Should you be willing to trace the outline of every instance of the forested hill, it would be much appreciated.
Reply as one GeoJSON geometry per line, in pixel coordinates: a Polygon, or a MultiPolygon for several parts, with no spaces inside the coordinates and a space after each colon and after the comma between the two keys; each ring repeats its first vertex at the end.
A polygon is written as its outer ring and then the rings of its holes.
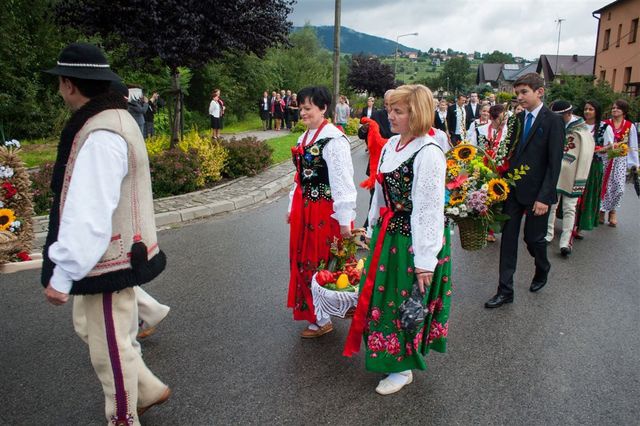
{"type": "MultiPolygon", "coordinates": [[[[367,53],[380,56],[393,55],[395,51],[396,45],[395,41],[359,32],[346,27],[341,27],[340,47],[341,53],[367,53]]],[[[316,26],[315,29],[323,47],[333,52],[333,38],[334,26],[316,26]]],[[[401,44],[398,48],[403,51],[418,51],[418,49],[408,47],[401,44]]],[[[293,31],[299,30],[302,27],[294,27],[293,31]]]]}

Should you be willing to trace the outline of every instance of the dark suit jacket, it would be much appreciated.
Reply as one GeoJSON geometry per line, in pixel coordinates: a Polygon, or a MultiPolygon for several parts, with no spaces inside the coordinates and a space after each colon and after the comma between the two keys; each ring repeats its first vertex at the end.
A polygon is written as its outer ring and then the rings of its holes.
{"type": "MultiPolygon", "coordinates": [[[[360,116],[359,114],[359,118],[367,117],[366,116],[367,112],[368,108],[368,107],[365,106],[362,110],[360,116]]],[[[374,106],[372,109],[371,117],[369,118],[373,118],[375,113],[376,113],[377,110],[374,106]]]]}
{"type": "Polygon", "coordinates": [[[470,103],[469,103],[465,105],[466,117],[466,127],[468,130],[471,124],[475,119],[480,118],[480,111],[481,107],[480,103],[477,103],[476,106],[475,114],[474,114],[470,103]]]}
{"type": "Polygon", "coordinates": [[[448,119],[448,111],[444,122],[440,118],[439,112],[437,110],[435,113],[434,123],[434,127],[446,133],[448,133],[448,123],[447,125],[448,119]]]}
{"type": "Polygon", "coordinates": [[[387,139],[395,135],[391,130],[386,109],[382,108],[383,109],[376,110],[374,114],[370,117],[379,124],[380,133],[383,138],[387,139]]]}
{"type": "Polygon", "coordinates": [[[519,132],[514,131],[509,146],[514,148],[510,163],[509,172],[522,165],[526,165],[530,168],[522,178],[518,181],[515,189],[509,195],[515,197],[520,204],[530,206],[536,201],[549,205],[555,204],[557,200],[556,187],[560,172],[564,146],[565,126],[561,116],[550,111],[547,107],[543,106],[533,124],[526,140],[521,140],[520,135],[524,130],[524,123],[525,111],[517,115],[519,132]]]}

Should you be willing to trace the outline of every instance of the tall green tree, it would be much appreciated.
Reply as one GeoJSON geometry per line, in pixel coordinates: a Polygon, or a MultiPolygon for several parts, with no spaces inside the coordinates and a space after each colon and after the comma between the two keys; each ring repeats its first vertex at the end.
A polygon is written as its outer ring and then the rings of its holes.
{"type": "Polygon", "coordinates": [[[482,59],[484,63],[502,63],[500,64],[514,63],[514,59],[513,55],[509,53],[505,53],[497,50],[495,50],[491,53],[485,54],[482,59]]]}
{"type": "Polygon", "coordinates": [[[63,120],[57,118],[63,114],[63,105],[56,92],[58,88],[54,80],[41,72],[48,67],[68,40],[75,36],[57,28],[51,17],[50,0],[5,0],[0,8],[0,21],[2,30],[0,35],[0,123],[4,129],[5,136],[19,139],[41,137],[53,132],[52,125],[63,120]]]}
{"type": "Polygon", "coordinates": [[[175,112],[172,122],[173,135],[171,144],[176,145],[180,137],[183,106],[183,94],[180,84],[179,67],[198,68],[230,51],[263,55],[269,46],[286,41],[291,24],[286,19],[291,12],[294,0],[149,0],[145,1],[133,0],[61,0],[56,7],[57,17],[62,24],[78,28],[86,34],[102,36],[106,44],[112,46],[126,44],[130,58],[147,62],[157,58],[171,70],[175,112]]]}
{"type": "Polygon", "coordinates": [[[448,87],[448,91],[456,93],[463,92],[471,82],[474,74],[471,70],[471,62],[465,57],[457,57],[446,61],[442,70],[439,76],[439,82],[442,87],[448,87]]]}

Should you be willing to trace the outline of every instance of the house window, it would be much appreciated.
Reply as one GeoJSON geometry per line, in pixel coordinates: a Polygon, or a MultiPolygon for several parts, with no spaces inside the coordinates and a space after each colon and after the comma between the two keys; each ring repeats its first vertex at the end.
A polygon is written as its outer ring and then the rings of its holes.
{"type": "Polygon", "coordinates": [[[614,68],[613,71],[611,85],[612,88],[615,92],[615,84],[617,72],[617,69],[614,68]]]}
{"type": "Polygon", "coordinates": [[[606,70],[601,70],[600,73],[600,81],[605,81],[606,79],[606,70]]]}
{"type": "Polygon", "coordinates": [[[625,67],[623,78],[623,83],[625,86],[628,85],[631,79],[632,67],[625,67]]]}
{"type": "Polygon", "coordinates": [[[611,29],[608,29],[606,31],[605,29],[603,44],[603,51],[606,50],[608,50],[610,42],[611,29]]]}
{"type": "Polygon", "coordinates": [[[638,29],[639,22],[639,18],[638,18],[631,20],[631,26],[629,34],[629,42],[627,43],[632,43],[636,42],[638,29]]]}
{"type": "Polygon", "coordinates": [[[616,47],[619,47],[620,45],[622,29],[622,24],[619,24],[618,29],[616,43],[616,47]]]}
{"type": "Polygon", "coordinates": [[[611,18],[611,12],[607,12],[607,20],[610,20],[611,18]]]}

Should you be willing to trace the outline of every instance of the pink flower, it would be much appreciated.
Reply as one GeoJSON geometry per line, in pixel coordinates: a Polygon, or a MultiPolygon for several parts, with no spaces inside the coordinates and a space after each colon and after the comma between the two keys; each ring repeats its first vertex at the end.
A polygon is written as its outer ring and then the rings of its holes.
{"type": "Polygon", "coordinates": [[[413,248],[411,245],[408,249],[408,252],[411,254],[415,253],[414,252],[413,248]]]}
{"type": "Polygon", "coordinates": [[[409,294],[407,290],[402,290],[401,292],[401,296],[406,298],[408,295],[409,294]]]}
{"type": "Polygon", "coordinates": [[[441,338],[447,337],[448,333],[448,323],[443,326],[442,324],[435,321],[431,324],[431,329],[429,333],[429,343],[436,339],[441,338]]]}
{"type": "Polygon", "coordinates": [[[381,316],[381,312],[379,308],[376,307],[371,310],[371,319],[375,321],[377,321],[379,320],[381,316]]]}
{"type": "Polygon", "coordinates": [[[386,346],[386,342],[382,333],[375,331],[368,336],[367,345],[370,350],[375,352],[384,350],[386,346]]]}
{"type": "Polygon", "coordinates": [[[374,352],[375,353],[371,353],[370,356],[372,358],[377,358],[378,356],[378,354],[374,352]]]}
{"type": "Polygon", "coordinates": [[[429,307],[429,312],[433,313],[441,311],[443,307],[443,303],[441,298],[439,296],[438,298],[430,302],[429,307]]]}
{"type": "Polygon", "coordinates": [[[396,333],[393,333],[387,336],[386,345],[387,352],[392,355],[397,355],[400,351],[400,344],[396,333]]]}
{"type": "Polygon", "coordinates": [[[404,359],[402,358],[404,357],[400,356],[398,358],[397,356],[397,361],[400,362],[404,359]]]}
{"type": "Polygon", "coordinates": [[[413,344],[413,349],[417,351],[422,341],[424,329],[420,329],[422,330],[414,337],[413,344]]]}
{"type": "Polygon", "coordinates": [[[410,274],[414,272],[414,269],[412,267],[408,267],[407,269],[407,273],[410,274]]]}
{"type": "Polygon", "coordinates": [[[445,283],[449,281],[449,277],[447,276],[443,276],[442,279],[443,283],[444,281],[445,283]]]}
{"type": "Polygon", "coordinates": [[[447,296],[451,296],[452,292],[453,291],[449,290],[445,293],[446,295],[447,296]]]}
{"type": "Polygon", "coordinates": [[[407,356],[411,356],[413,353],[413,346],[411,342],[406,342],[405,347],[405,351],[407,356]]]}
{"type": "Polygon", "coordinates": [[[396,254],[397,252],[397,248],[395,247],[391,247],[390,251],[392,254],[396,254]]]}
{"type": "Polygon", "coordinates": [[[384,286],[380,285],[381,286],[377,286],[379,287],[377,288],[379,292],[384,292],[385,289],[384,286]]]}
{"type": "Polygon", "coordinates": [[[395,325],[398,330],[401,330],[401,323],[399,319],[395,319],[397,320],[393,320],[394,325],[395,325]]]}
{"type": "Polygon", "coordinates": [[[386,269],[384,265],[380,265],[379,267],[379,271],[384,272],[386,269]]]}

